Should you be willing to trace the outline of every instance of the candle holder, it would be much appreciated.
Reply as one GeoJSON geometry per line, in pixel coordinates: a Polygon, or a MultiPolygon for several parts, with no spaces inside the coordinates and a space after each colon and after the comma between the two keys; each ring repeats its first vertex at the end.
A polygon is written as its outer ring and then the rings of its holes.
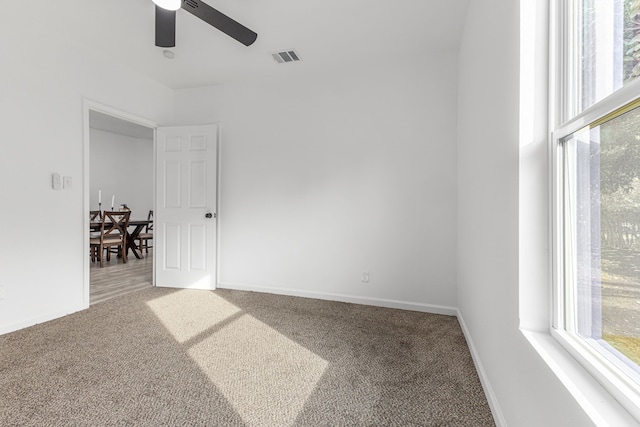
{"type": "Polygon", "coordinates": [[[99,207],[100,217],[102,217],[102,215],[101,202],[99,202],[99,207]]]}

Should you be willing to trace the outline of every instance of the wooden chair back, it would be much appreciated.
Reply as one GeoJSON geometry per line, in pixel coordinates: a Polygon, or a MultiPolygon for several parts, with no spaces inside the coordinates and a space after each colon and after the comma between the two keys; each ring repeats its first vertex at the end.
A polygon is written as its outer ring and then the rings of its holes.
{"type": "Polygon", "coordinates": [[[131,212],[132,211],[104,211],[104,212],[101,230],[101,238],[118,237],[124,238],[126,234],[131,212]]]}
{"type": "Polygon", "coordinates": [[[92,250],[91,254],[92,260],[99,259],[101,268],[103,266],[104,258],[103,250],[107,248],[107,260],[110,260],[111,247],[117,247],[124,263],[127,262],[126,257],[127,247],[126,249],[127,229],[130,217],[131,211],[104,211],[102,218],[99,237],[91,237],[90,242],[92,250]]]}
{"type": "MultiPolygon", "coordinates": [[[[153,231],[153,222],[152,222],[146,225],[145,232],[149,233],[149,232],[153,231]]],[[[154,212],[153,210],[149,210],[147,220],[152,221],[153,221],[154,212]]]]}
{"type": "Polygon", "coordinates": [[[90,213],[90,222],[97,222],[102,221],[101,211],[99,210],[91,210],[90,213]]]}

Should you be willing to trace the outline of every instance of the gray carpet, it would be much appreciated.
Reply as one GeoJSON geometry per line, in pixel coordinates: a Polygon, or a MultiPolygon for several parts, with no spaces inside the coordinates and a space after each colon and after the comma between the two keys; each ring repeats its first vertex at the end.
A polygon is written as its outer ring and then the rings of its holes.
{"type": "Polygon", "coordinates": [[[0,337],[0,426],[9,426],[475,426],[495,425],[457,319],[453,317],[301,298],[223,290],[211,292],[151,288],[98,304],[88,310],[0,337]]]}

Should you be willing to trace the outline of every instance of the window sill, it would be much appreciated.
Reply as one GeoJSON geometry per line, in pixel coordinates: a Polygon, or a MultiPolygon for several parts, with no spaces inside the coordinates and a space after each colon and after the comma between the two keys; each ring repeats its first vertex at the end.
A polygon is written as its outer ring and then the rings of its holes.
{"type": "Polygon", "coordinates": [[[569,392],[597,426],[636,426],[640,425],[636,419],[589,373],[548,333],[538,332],[522,329],[522,333],[569,392]]]}

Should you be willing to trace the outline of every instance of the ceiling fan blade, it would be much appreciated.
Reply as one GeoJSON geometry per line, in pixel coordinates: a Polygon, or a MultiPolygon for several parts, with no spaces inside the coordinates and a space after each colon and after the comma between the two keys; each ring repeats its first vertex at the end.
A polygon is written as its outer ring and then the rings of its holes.
{"type": "Polygon", "coordinates": [[[257,33],[251,30],[208,5],[198,0],[183,0],[182,8],[238,41],[246,46],[251,45],[257,39],[257,33]]]}
{"type": "Polygon", "coordinates": [[[176,11],[172,11],[164,9],[156,5],[155,10],[155,45],[159,47],[175,47],[176,16],[176,11]]]}

